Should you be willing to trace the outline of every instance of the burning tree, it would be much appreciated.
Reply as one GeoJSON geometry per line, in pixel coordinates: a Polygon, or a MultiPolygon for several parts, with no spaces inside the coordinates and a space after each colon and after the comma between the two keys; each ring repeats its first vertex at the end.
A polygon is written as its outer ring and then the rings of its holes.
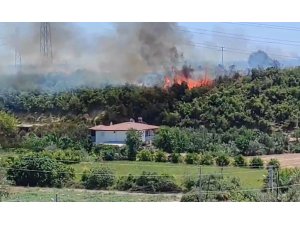
{"type": "Polygon", "coordinates": [[[193,78],[192,74],[194,71],[194,69],[190,66],[188,66],[184,65],[181,70],[177,70],[175,67],[172,67],[172,75],[166,75],[165,77],[164,84],[164,88],[167,89],[171,87],[172,85],[176,84],[180,85],[186,82],[188,89],[205,86],[210,86],[213,84],[213,80],[207,75],[207,71],[205,74],[204,78],[201,78],[197,79],[193,78]]]}

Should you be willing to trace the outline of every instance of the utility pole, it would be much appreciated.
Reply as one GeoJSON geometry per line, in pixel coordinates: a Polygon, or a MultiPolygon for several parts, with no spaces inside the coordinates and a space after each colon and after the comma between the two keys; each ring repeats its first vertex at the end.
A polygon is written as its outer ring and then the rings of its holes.
{"type": "Polygon", "coordinates": [[[299,128],[298,124],[299,126],[299,113],[297,110],[296,121],[295,128],[298,129],[299,128]]]}
{"type": "Polygon", "coordinates": [[[19,29],[17,26],[15,29],[15,67],[17,72],[19,72],[21,68],[21,56],[20,49],[19,34],[19,29]]]}
{"type": "Polygon", "coordinates": [[[274,181],[273,183],[274,179],[274,175],[273,166],[269,166],[268,170],[269,182],[269,191],[270,189],[273,194],[274,185],[274,181]]]}
{"type": "Polygon", "coordinates": [[[52,52],[52,45],[51,34],[51,30],[50,23],[48,22],[42,22],[40,25],[40,51],[41,55],[48,59],[52,62],[53,57],[52,52]]]}
{"type": "Polygon", "coordinates": [[[208,182],[206,195],[205,200],[206,202],[208,198],[209,189],[210,185],[210,178],[211,178],[209,175],[208,182]]]}
{"type": "Polygon", "coordinates": [[[202,202],[202,169],[200,164],[199,169],[199,202],[202,202]]]}
{"type": "Polygon", "coordinates": [[[277,198],[277,202],[279,199],[279,175],[280,177],[279,172],[279,167],[277,167],[276,170],[277,173],[276,176],[277,174],[276,179],[276,184],[277,190],[276,194],[277,198]]]}
{"type": "Polygon", "coordinates": [[[222,164],[220,171],[221,173],[221,178],[223,178],[223,172],[224,168],[222,164]]]}
{"type": "Polygon", "coordinates": [[[224,68],[223,55],[224,51],[224,47],[222,45],[221,49],[222,53],[222,65],[224,68]]]}
{"type": "Polygon", "coordinates": [[[21,67],[21,55],[17,48],[15,48],[15,67],[18,72],[20,71],[21,67]]]}

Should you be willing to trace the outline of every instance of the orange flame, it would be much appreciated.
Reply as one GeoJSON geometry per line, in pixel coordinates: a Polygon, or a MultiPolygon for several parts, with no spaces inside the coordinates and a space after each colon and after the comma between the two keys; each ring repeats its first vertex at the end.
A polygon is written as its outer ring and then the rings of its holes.
{"type": "Polygon", "coordinates": [[[166,89],[170,88],[173,84],[177,84],[182,85],[180,84],[186,83],[188,87],[188,89],[196,88],[197,87],[210,86],[213,84],[213,80],[206,76],[202,79],[196,80],[197,79],[188,78],[181,74],[178,74],[174,76],[173,83],[170,76],[165,76],[164,87],[166,89]]]}

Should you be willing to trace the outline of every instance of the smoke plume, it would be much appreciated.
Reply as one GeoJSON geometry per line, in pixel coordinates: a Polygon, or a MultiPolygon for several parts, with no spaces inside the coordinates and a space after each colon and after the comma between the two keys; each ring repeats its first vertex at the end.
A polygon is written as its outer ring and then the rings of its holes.
{"type": "MultiPolygon", "coordinates": [[[[65,74],[69,80],[73,79],[74,74],[78,75],[78,70],[83,71],[87,74],[86,79],[93,83],[97,83],[109,80],[112,83],[116,83],[135,82],[145,74],[154,73],[160,73],[179,63],[183,59],[184,44],[187,38],[183,34],[179,32],[175,23],[119,23],[115,24],[115,33],[104,36],[94,36],[92,40],[87,41],[80,29],[75,24],[69,23],[51,23],[51,35],[53,58],[52,62],[48,59],[42,56],[40,52],[40,23],[5,23],[1,24],[4,35],[2,41],[6,50],[1,52],[1,58],[6,59],[1,61],[1,74],[16,73],[13,66],[14,62],[14,50],[18,51],[22,58],[22,67],[18,76],[14,76],[13,81],[20,86],[19,77],[23,84],[27,77],[30,81],[32,74],[40,75],[44,78],[38,79],[40,84],[45,78],[47,74],[58,74],[62,76],[65,74]]],[[[85,77],[83,81],[78,83],[84,84],[85,77]]]]}
{"type": "Polygon", "coordinates": [[[267,53],[261,50],[254,52],[249,56],[248,63],[250,68],[260,68],[275,67],[279,67],[280,65],[278,61],[270,58],[267,53]]]}
{"type": "Polygon", "coordinates": [[[101,58],[99,64],[100,71],[108,71],[112,78],[128,81],[132,81],[147,73],[151,73],[160,72],[178,63],[182,57],[182,53],[180,51],[186,41],[184,35],[178,31],[176,23],[118,23],[116,26],[116,35],[113,37],[101,38],[99,41],[100,51],[105,53],[101,58]]]}

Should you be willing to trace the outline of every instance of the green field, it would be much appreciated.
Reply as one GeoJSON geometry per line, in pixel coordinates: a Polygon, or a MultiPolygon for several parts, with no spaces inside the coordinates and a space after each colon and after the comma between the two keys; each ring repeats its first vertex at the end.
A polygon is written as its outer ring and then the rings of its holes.
{"type": "MultiPolygon", "coordinates": [[[[179,164],[164,163],[150,162],[141,162],[119,161],[114,161],[110,162],[84,162],[77,164],[72,165],[75,169],[77,181],[78,179],[79,181],[82,171],[95,167],[100,166],[106,166],[110,168],[115,172],[117,176],[125,176],[129,174],[138,175],[142,173],[142,171],[156,172],[160,174],[164,173],[169,175],[173,175],[179,184],[183,182],[184,178],[188,176],[195,177],[199,177],[199,166],[193,165],[189,165],[181,163],[179,164]]],[[[267,171],[262,169],[239,168],[235,167],[224,167],[223,172],[220,167],[212,166],[202,166],[201,169],[203,176],[210,174],[219,174],[223,173],[224,176],[231,176],[238,177],[242,184],[243,188],[261,188],[263,183],[263,178],[267,171]]]]}
{"type": "MultiPolygon", "coordinates": [[[[142,171],[155,172],[159,174],[163,173],[174,176],[176,180],[179,185],[183,182],[186,177],[199,177],[199,166],[194,165],[190,165],[182,163],[177,164],[167,163],[150,162],[124,161],[107,161],[105,162],[83,162],[76,164],[72,164],[69,166],[74,167],[76,175],[76,180],[80,181],[81,176],[84,171],[94,167],[102,166],[106,166],[110,168],[115,172],[116,176],[125,176],[129,174],[138,175],[142,173],[142,171]]],[[[237,177],[241,180],[242,188],[261,188],[263,184],[263,179],[267,172],[266,170],[262,169],[241,168],[235,167],[224,167],[222,172],[221,167],[213,166],[202,166],[201,168],[203,176],[210,174],[219,174],[223,173],[224,176],[232,176],[237,177]]],[[[16,155],[17,153],[10,151],[0,151],[0,158],[5,158],[9,156],[16,155]]]]}
{"type": "Polygon", "coordinates": [[[2,199],[2,201],[7,202],[54,202],[57,194],[57,198],[58,202],[169,202],[180,201],[180,194],[144,194],[132,193],[109,191],[96,191],[77,189],[40,188],[13,187],[12,187],[11,186],[8,197],[2,199]]]}

